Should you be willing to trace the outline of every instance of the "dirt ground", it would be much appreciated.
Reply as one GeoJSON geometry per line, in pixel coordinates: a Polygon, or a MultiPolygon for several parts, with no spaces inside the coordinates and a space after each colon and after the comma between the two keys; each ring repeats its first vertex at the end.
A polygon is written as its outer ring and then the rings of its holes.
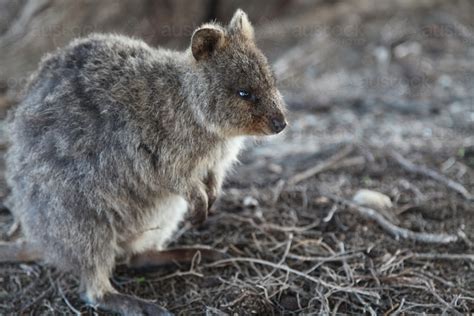
{"type": "MultiPolygon", "coordinates": [[[[197,258],[191,265],[176,265],[145,273],[118,268],[112,281],[119,291],[155,301],[178,315],[235,315],[360,314],[383,315],[410,314],[466,314],[474,311],[474,200],[474,29],[473,24],[474,5],[467,1],[454,1],[444,4],[437,1],[382,1],[376,6],[373,1],[322,1],[313,7],[277,21],[269,20],[257,27],[257,38],[272,62],[289,106],[290,125],[284,134],[265,140],[250,140],[239,164],[226,183],[225,192],[216,206],[216,211],[202,227],[194,228],[185,222],[170,246],[203,245],[226,252],[231,257],[214,263],[197,258]],[[378,212],[386,221],[415,233],[448,234],[457,240],[445,243],[396,238],[374,220],[363,215],[359,207],[348,202],[360,188],[378,191],[390,197],[392,206],[378,212]],[[400,155],[415,164],[454,181],[467,190],[464,195],[441,179],[403,167],[397,159],[400,155]],[[294,180],[306,171],[306,177],[294,180]]],[[[37,264],[1,264],[0,269],[0,315],[104,314],[84,305],[77,294],[77,277],[37,264]]],[[[0,213],[0,229],[4,234],[13,221],[7,210],[0,213]]],[[[2,181],[2,197],[8,191],[2,181]]]]}

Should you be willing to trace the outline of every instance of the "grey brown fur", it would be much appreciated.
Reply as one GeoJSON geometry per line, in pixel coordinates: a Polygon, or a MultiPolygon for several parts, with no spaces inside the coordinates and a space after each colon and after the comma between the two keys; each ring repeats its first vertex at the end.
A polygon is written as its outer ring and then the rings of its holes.
{"type": "Polygon", "coordinates": [[[118,35],[93,35],[75,41],[45,58],[28,86],[24,99],[11,116],[10,128],[11,142],[7,157],[8,182],[12,190],[8,206],[19,220],[29,243],[54,265],[80,273],[85,298],[92,304],[126,314],[166,313],[162,309],[144,301],[117,293],[110,284],[109,277],[117,261],[144,251],[162,249],[188,208],[196,222],[203,222],[210,206],[219,193],[225,174],[236,158],[243,136],[275,134],[285,127],[284,105],[267,62],[254,43],[253,30],[245,14],[238,10],[227,28],[214,23],[204,25],[194,32],[189,50],[182,52],[151,48],[141,41],[118,35]],[[244,100],[237,92],[241,88],[253,94],[244,100]]]}

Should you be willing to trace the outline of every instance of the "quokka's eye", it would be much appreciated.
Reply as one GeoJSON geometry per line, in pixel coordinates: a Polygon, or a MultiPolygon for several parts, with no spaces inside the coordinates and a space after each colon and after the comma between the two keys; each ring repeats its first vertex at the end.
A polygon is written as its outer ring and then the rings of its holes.
{"type": "Polygon", "coordinates": [[[241,89],[237,90],[237,95],[241,98],[245,100],[249,100],[251,101],[255,100],[255,98],[253,94],[248,91],[244,89],[241,89]]]}

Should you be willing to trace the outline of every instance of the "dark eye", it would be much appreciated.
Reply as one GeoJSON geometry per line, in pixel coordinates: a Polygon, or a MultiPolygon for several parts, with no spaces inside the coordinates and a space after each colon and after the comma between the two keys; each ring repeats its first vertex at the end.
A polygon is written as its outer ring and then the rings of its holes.
{"type": "Polygon", "coordinates": [[[245,100],[254,100],[255,98],[250,92],[244,89],[240,89],[238,90],[237,91],[237,95],[241,98],[245,100]]]}

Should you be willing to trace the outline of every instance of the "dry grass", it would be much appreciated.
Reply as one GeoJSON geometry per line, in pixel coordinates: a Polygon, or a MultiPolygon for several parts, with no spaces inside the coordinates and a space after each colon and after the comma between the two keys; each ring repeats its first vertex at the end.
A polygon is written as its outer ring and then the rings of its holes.
{"type": "MultiPolygon", "coordinates": [[[[196,229],[183,226],[178,244],[186,245],[204,244],[229,253],[231,258],[208,263],[197,258],[190,265],[169,267],[148,273],[133,272],[122,268],[114,276],[114,284],[121,291],[156,300],[177,314],[199,314],[222,315],[226,313],[253,314],[310,313],[339,314],[369,313],[374,315],[423,312],[439,314],[460,314],[469,312],[474,306],[473,278],[468,272],[472,267],[474,259],[469,253],[469,246],[462,240],[442,246],[429,247],[424,243],[394,239],[372,221],[368,221],[348,209],[351,205],[340,204],[320,193],[318,177],[312,177],[294,186],[285,185],[276,190],[274,184],[258,187],[233,187],[218,205],[218,210],[203,227],[196,229]],[[250,196],[258,201],[258,205],[243,206],[250,196]]],[[[0,269],[3,293],[0,308],[6,312],[53,314],[79,312],[90,314],[93,310],[84,306],[76,293],[77,281],[74,277],[37,265],[2,265],[0,269]]],[[[387,168],[385,177],[404,179],[423,189],[424,179],[396,168],[387,168]]],[[[459,202],[458,207],[463,207],[462,197],[440,185],[435,186],[448,198],[459,202]]],[[[320,173],[335,179],[348,172],[344,168],[320,173]]],[[[427,221],[430,233],[442,232],[437,221],[427,221]]],[[[359,168],[377,169],[377,165],[359,165],[359,168]]],[[[376,157],[382,163],[394,167],[382,157],[376,157]]],[[[351,155],[356,156],[361,154],[356,148],[351,155]]],[[[334,191],[326,181],[326,191],[334,191]]],[[[457,234],[456,229],[450,228],[450,233],[457,234]]],[[[336,196],[347,195],[342,190],[336,196]]],[[[403,224],[403,215],[398,217],[403,224]]]]}

